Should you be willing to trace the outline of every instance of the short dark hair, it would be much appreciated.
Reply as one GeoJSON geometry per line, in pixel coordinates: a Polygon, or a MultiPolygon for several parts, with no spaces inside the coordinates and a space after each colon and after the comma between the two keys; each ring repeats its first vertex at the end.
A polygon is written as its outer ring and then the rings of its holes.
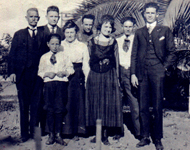
{"type": "Polygon", "coordinates": [[[84,20],[85,19],[89,19],[93,20],[94,23],[95,17],[95,16],[91,14],[86,14],[88,15],[84,15],[82,18],[82,24],[84,20]]]}
{"type": "Polygon", "coordinates": [[[64,33],[66,29],[71,28],[75,28],[76,34],[79,30],[79,28],[72,20],[68,20],[63,27],[63,31],[64,33]]]}
{"type": "Polygon", "coordinates": [[[110,15],[103,15],[101,18],[101,20],[97,27],[97,31],[98,29],[100,31],[102,26],[104,23],[108,23],[109,22],[110,23],[112,28],[112,32],[111,33],[115,32],[116,28],[115,30],[114,23],[114,18],[110,15]]]}
{"type": "Polygon", "coordinates": [[[59,8],[56,6],[49,6],[47,9],[47,13],[50,11],[56,11],[59,15],[59,8]]]}
{"type": "Polygon", "coordinates": [[[58,34],[50,34],[47,39],[48,44],[52,38],[57,38],[59,40],[59,44],[61,44],[61,36],[58,34]]]}
{"type": "Polygon", "coordinates": [[[131,21],[133,24],[134,26],[136,23],[136,22],[135,18],[134,18],[130,16],[126,17],[125,17],[121,19],[120,23],[123,24],[127,21],[131,21]]]}
{"type": "Polygon", "coordinates": [[[144,6],[144,11],[145,13],[146,9],[152,7],[156,9],[156,12],[158,12],[159,8],[158,4],[154,2],[148,2],[150,3],[146,3],[144,6]]]}

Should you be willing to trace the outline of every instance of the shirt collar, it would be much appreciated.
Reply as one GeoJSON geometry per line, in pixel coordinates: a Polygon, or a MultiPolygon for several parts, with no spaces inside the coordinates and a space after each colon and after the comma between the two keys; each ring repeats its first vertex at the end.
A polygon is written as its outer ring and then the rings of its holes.
{"type": "MultiPolygon", "coordinates": [[[[54,26],[52,26],[49,24],[47,24],[48,29],[49,27],[50,33],[51,31],[53,27],[54,26]]],[[[55,26],[54,29],[55,32],[57,30],[57,26],[55,26]]]]}
{"type": "Polygon", "coordinates": [[[37,26],[35,27],[33,27],[29,25],[28,28],[28,29],[33,30],[37,30],[37,26]]]}
{"type": "Polygon", "coordinates": [[[156,21],[152,23],[151,24],[147,22],[146,25],[148,29],[150,27],[153,28],[157,25],[157,21],[156,21]]]}

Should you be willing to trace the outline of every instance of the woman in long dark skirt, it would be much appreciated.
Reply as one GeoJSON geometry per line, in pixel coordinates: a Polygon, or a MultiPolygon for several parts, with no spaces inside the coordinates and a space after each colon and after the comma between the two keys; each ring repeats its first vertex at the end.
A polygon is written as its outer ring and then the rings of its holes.
{"type": "MultiPolygon", "coordinates": [[[[112,16],[108,15],[104,15],[101,19],[101,22],[97,29],[101,32],[99,35],[91,39],[88,44],[90,58],[89,62],[90,70],[87,80],[86,87],[86,126],[95,126],[97,118],[102,120],[102,142],[106,145],[110,144],[108,140],[107,130],[111,127],[117,127],[122,128],[123,126],[122,104],[119,86],[119,73],[118,68],[119,70],[118,64],[119,66],[118,46],[116,41],[112,36],[111,38],[111,33],[113,33],[115,29],[114,26],[114,20],[112,16]]],[[[90,141],[95,143],[95,138],[90,141]]]]}
{"type": "Polygon", "coordinates": [[[74,140],[79,140],[78,135],[80,134],[84,134],[86,133],[85,124],[85,100],[84,102],[85,96],[85,86],[84,88],[85,75],[84,77],[85,69],[83,68],[86,68],[84,62],[86,58],[85,56],[88,54],[88,49],[85,43],[79,42],[76,38],[77,33],[79,29],[77,25],[72,21],[68,21],[63,27],[63,31],[65,35],[65,39],[61,44],[66,55],[69,57],[73,64],[75,72],[69,79],[68,94],[68,102],[66,107],[68,111],[67,116],[66,114],[65,120],[63,125],[63,129],[62,133],[74,137],[74,140]]]}

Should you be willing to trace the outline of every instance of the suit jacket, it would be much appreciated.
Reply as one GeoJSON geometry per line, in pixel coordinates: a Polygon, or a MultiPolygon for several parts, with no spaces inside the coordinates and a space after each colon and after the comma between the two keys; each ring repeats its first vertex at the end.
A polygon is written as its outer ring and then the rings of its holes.
{"type": "MultiPolygon", "coordinates": [[[[43,39],[45,42],[44,48],[47,53],[49,50],[48,46],[47,45],[47,40],[49,35],[51,34],[49,29],[47,25],[43,26],[40,26],[39,29],[41,29],[44,33],[44,39],[43,39]]],[[[56,33],[60,35],[61,36],[61,40],[64,40],[64,34],[61,28],[57,26],[57,28],[56,33]]]]}
{"type": "MultiPolygon", "coordinates": [[[[167,69],[175,62],[176,58],[175,53],[174,55],[175,48],[173,36],[171,30],[170,31],[169,27],[163,26],[159,26],[157,25],[153,30],[151,34],[152,34],[152,41],[154,45],[155,51],[155,53],[157,57],[166,69],[167,69]]],[[[134,40],[133,45],[131,59],[131,74],[135,74],[139,80],[142,80],[143,74],[144,74],[145,60],[148,42],[148,36],[149,36],[147,27],[145,26],[136,31],[134,40]]]]}
{"type": "MultiPolygon", "coordinates": [[[[12,74],[12,73],[16,74],[16,79],[17,83],[19,82],[21,77],[24,70],[27,66],[26,66],[28,59],[27,61],[28,47],[28,41],[29,33],[28,28],[27,28],[19,30],[15,33],[12,42],[11,49],[9,54],[8,65],[8,75],[12,74]]],[[[43,32],[41,29],[37,28],[37,35],[36,35],[38,46],[39,54],[35,60],[36,62],[33,64],[38,64],[41,56],[45,53],[44,52],[43,44],[44,46],[43,35],[44,37],[43,32]]],[[[36,67],[38,67],[37,65],[36,67]]]]}

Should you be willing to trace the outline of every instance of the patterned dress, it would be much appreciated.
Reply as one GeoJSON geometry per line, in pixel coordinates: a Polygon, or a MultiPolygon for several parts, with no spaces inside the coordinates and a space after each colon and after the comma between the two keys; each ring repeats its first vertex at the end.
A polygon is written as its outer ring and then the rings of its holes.
{"type": "Polygon", "coordinates": [[[102,119],[102,126],[111,127],[121,127],[123,126],[122,103],[119,85],[118,73],[119,74],[118,68],[119,60],[118,51],[118,47],[117,43],[115,39],[113,39],[105,46],[96,43],[99,43],[94,38],[89,41],[88,47],[89,45],[89,49],[90,61],[89,59],[90,71],[87,79],[86,88],[86,126],[95,126],[96,124],[96,120],[98,119],[102,119]]]}

